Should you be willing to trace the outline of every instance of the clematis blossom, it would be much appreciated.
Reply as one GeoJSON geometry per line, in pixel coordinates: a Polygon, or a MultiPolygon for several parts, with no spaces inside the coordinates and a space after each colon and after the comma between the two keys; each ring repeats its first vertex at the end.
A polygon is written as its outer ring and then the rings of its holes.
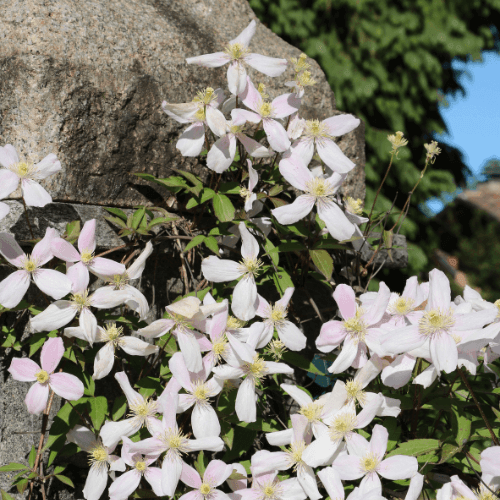
{"type": "MultiPolygon", "coordinates": [[[[36,164],[28,162],[21,161],[15,149],[12,145],[8,144],[0,149],[0,164],[5,168],[0,170],[0,199],[3,199],[16,190],[20,181],[24,200],[27,206],[43,207],[53,201],[50,195],[39,183],[39,181],[61,170],[61,165],[55,154],[49,154],[40,162],[36,164]]],[[[0,219],[6,216],[8,212],[8,205],[2,203],[0,207],[0,219]]]]}
{"type": "Polygon", "coordinates": [[[35,362],[28,358],[14,358],[8,370],[15,380],[27,382],[36,382],[30,389],[26,396],[25,401],[29,413],[37,415],[41,414],[44,410],[47,404],[50,390],[52,390],[61,397],[68,400],[78,400],[83,396],[84,388],[83,384],[78,378],[73,375],[60,372],[54,373],[62,358],[65,350],[63,342],[60,337],[54,337],[46,340],[42,348],[40,357],[41,367],[35,362]]]}
{"type": "Polygon", "coordinates": [[[334,362],[327,370],[333,373],[341,373],[351,366],[358,368],[362,367],[367,361],[367,347],[378,354],[380,350],[380,330],[374,326],[378,324],[383,316],[390,298],[390,289],[381,281],[377,298],[369,308],[365,309],[357,307],[354,290],[350,286],[343,284],[337,286],[333,296],[339,308],[343,321],[332,320],[324,324],[316,341],[317,348],[323,352],[329,352],[343,342],[342,350],[334,362]]]}
{"type": "Polygon", "coordinates": [[[315,177],[300,157],[296,156],[280,162],[279,170],[285,179],[295,188],[305,193],[297,197],[293,203],[276,208],[271,211],[278,222],[285,225],[292,224],[306,217],[316,204],[318,215],[325,224],[328,231],[334,238],[340,241],[348,239],[353,235],[356,226],[350,222],[342,210],[332,198],[339,189],[344,177],[336,173],[325,179],[321,177],[315,177]]]}
{"type": "Polygon", "coordinates": [[[144,477],[152,488],[154,493],[159,497],[164,495],[161,485],[161,469],[157,467],[151,467],[151,464],[158,459],[158,454],[144,456],[139,453],[130,453],[129,449],[132,442],[129,438],[122,436],[123,444],[121,454],[123,462],[133,468],[113,481],[109,489],[110,500],[127,500],[139,486],[142,477],[144,477]]]}
{"type": "Polygon", "coordinates": [[[220,437],[209,437],[193,440],[188,438],[180,432],[176,420],[176,410],[178,406],[178,394],[170,394],[162,398],[162,409],[163,417],[162,421],[155,421],[150,430],[152,437],[130,444],[129,453],[138,453],[154,455],[166,452],[162,465],[162,472],[161,487],[165,495],[174,496],[181,475],[184,463],[182,455],[190,452],[203,450],[216,452],[222,451],[224,444],[220,437]]]}
{"type": "Polygon", "coordinates": [[[229,497],[223,492],[217,488],[229,478],[233,471],[233,465],[229,465],[220,460],[212,460],[207,466],[202,478],[196,470],[184,462],[180,479],[185,484],[194,490],[181,496],[179,500],[204,500],[208,498],[215,500],[229,500],[229,497]]]}
{"type": "Polygon", "coordinates": [[[54,255],[67,263],[67,274],[73,282],[75,278],[84,283],[83,288],[88,288],[89,280],[89,271],[99,276],[110,276],[123,274],[125,271],[125,266],[112,260],[100,257],[95,257],[96,241],[95,235],[96,225],[96,220],[92,219],[84,224],[78,239],[78,251],[67,241],[61,238],[55,238],[52,242],[51,248],[54,255]]]}
{"type": "Polygon", "coordinates": [[[89,455],[90,468],[83,491],[84,498],[87,500],[99,500],[107,486],[108,476],[108,471],[125,471],[125,464],[122,458],[112,454],[115,447],[107,447],[103,445],[101,440],[95,436],[93,432],[81,425],[76,425],[66,436],[68,441],[74,443],[89,455]]]}
{"type": "Polygon", "coordinates": [[[222,89],[215,89],[208,87],[203,91],[199,92],[192,102],[188,103],[174,104],[163,101],[162,106],[162,110],[169,116],[180,123],[192,123],[183,133],[177,142],[176,147],[183,156],[192,157],[198,156],[201,152],[205,141],[206,133],[205,125],[207,125],[213,133],[219,136],[225,133],[226,125],[226,121],[223,114],[217,109],[225,98],[222,89]]]}
{"type": "Polygon", "coordinates": [[[257,276],[263,264],[258,258],[259,250],[259,245],[256,239],[249,231],[243,221],[239,225],[239,229],[242,241],[241,253],[243,258],[239,263],[228,259],[221,259],[215,256],[209,256],[202,261],[202,271],[204,278],[210,281],[218,283],[240,279],[233,292],[232,310],[236,317],[244,321],[248,321],[255,316],[257,307],[257,287],[255,281],[255,276],[257,276]]]}
{"type": "Polygon", "coordinates": [[[496,489],[500,487],[500,446],[493,446],[484,450],[481,454],[480,466],[482,471],[482,480],[491,487],[496,489]]]}
{"type": "Polygon", "coordinates": [[[289,149],[291,144],[286,131],[284,127],[276,120],[285,118],[297,112],[300,106],[301,99],[293,94],[286,94],[279,96],[269,103],[264,100],[261,94],[255,87],[249,77],[247,77],[247,85],[245,90],[240,96],[244,105],[251,111],[239,108],[235,109],[231,112],[233,119],[244,120],[256,124],[262,122],[269,144],[274,151],[279,152],[283,152],[289,149]]]}
{"type": "Polygon", "coordinates": [[[258,182],[259,177],[257,172],[252,166],[252,162],[249,160],[247,160],[247,164],[249,176],[248,188],[240,188],[240,196],[245,199],[245,204],[244,208],[247,213],[251,211],[254,203],[257,199],[257,194],[253,192],[254,189],[258,182]]]}
{"type": "Polygon", "coordinates": [[[245,89],[247,82],[247,76],[245,66],[247,64],[264,74],[271,77],[276,77],[282,74],[286,69],[288,60],[269,57],[257,54],[251,53],[248,48],[250,42],[256,31],[256,23],[253,19],[248,26],[234,39],[229,42],[224,52],[219,52],[192,57],[186,59],[186,63],[207,67],[219,67],[224,65],[230,63],[227,73],[228,85],[230,92],[235,95],[241,94],[245,89]]]}
{"type": "Polygon", "coordinates": [[[8,233],[0,233],[0,253],[7,261],[19,269],[0,282],[0,304],[6,308],[12,308],[18,305],[27,291],[32,280],[42,292],[55,299],[60,299],[71,291],[71,280],[63,274],[55,270],[40,268],[53,258],[51,243],[57,236],[56,230],[48,227],[44,238],[35,245],[30,255],[24,253],[12,235],[8,233]]]}

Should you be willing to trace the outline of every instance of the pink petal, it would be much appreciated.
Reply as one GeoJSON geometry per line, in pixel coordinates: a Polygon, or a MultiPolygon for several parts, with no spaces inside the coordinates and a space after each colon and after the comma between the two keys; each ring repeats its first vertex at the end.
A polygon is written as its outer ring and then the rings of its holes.
{"type": "Polygon", "coordinates": [[[81,254],[85,251],[92,253],[95,251],[96,245],[95,233],[96,229],[96,219],[93,219],[85,222],[78,239],[78,248],[81,254]]]}
{"type": "MultiPolygon", "coordinates": [[[[19,184],[19,177],[13,172],[9,170],[5,169],[0,169],[0,199],[3,199],[7,197],[16,190],[19,184]]],[[[0,150],[0,163],[1,161],[1,152],[0,150]]]]}
{"type": "Polygon", "coordinates": [[[265,364],[267,372],[269,375],[281,373],[289,374],[293,374],[294,372],[293,368],[292,368],[288,365],[284,363],[279,363],[270,361],[266,361],[265,364]]]}
{"type": "Polygon", "coordinates": [[[312,435],[312,430],[308,420],[304,415],[298,414],[291,414],[290,418],[292,422],[293,436],[293,442],[298,442],[303,441],[307,444],[311,443],[312,435]]]}
{"type": "Polygon", "coordinates": [[[314,154],[314,142],[311,140],[305,138],[301,138],[294,142],[291,149],[292,156],[298,155],[303,161],[306,166],[310,163],[314,154]]]}
{"type": "Polygon", "coordinates": [[[456,370],[458,361],[458,349],[455,341],[448,333],[443,333],[431,338],[429,343],[431,358],[438,372],[443,370],[447,373],[451,373],[452,371],[456,370]]]}
{"type": "Polygon", "coordinates": [[[258,172],[252,167],[252,163],[248,158],[247,160],[247,164],[249,176],[249,185],[248,189],[253,192],[253,190],[257,184],[259,179],[258,172]]]}
{"type": "Polygon", "coordinates": [[[410,351],[419,347],[425,342],[426,337],[420,334],[418,327],[418,325],[410,325],[400,329],[396,333],[390,332],[381,340],[382,350],[387,354],[392,355],[410,351]]]}
{"type": "Polygon", "coordinates": [[[18,381],[31,382],[36,380],[35,374],[41,370],[40,366],[35,362],[28,358],[13,358],[8,370],[11,374],[14,379],[18,381]]]}
{"type": "Polygon", "coordinates": [[[60,328],[70,323],[77,314],[77,310],[73,306],[73,302],[61,300],[50,305],[43,311],[34,317],[31,318],[31,326],[35,332],[45,331],[49,331],[60,328]]]}
{"type": "Polygon", "coordinates": [[[338,137],[348,133],[358,127],[360,123],[360,120],[352,115],[348,114],[344,114],[342,115],[334,116],[324,120],[323,123],[328,126],[330,135],[338,137]]]}
{"type": "Polygon", "coordinates": [[[386,459],[382,462],[380,464],[377,471],[382,477],[392,480],[398,480],[410,478],[418,472],[418,462],[416,458],[402,455],[397,455],[386,459]]]}
{"type": "MultiPolygon", "coordinates": [[[[186,493],[179,498],[179,500],[204,500],[204,498],[199,491],[200,490],[194,490],[187,493],[186,493]]],[[[212,492],[211,493],[211,499],[215,500],[215,496],[216,490],[212,492]]]]}
{"type": "Polygon", "coordinates": [[[259,245],[256,239],[249,231],[246,227],[244,222],[240,222],[238,226],[242,241],[241,254],[243,258],[256,259],[259,253],[259,245]]]}
{"type": "Polygon", "coordinates": [[[193,122],[195,119],[194,115],[199,109],[198,103],[192,102],[175,104],[164,101],[162,103],[162,109],[167,115],[175,120],[180,123],[184,124],[193,122]]]}
{"type": "Polygon", "coordinates": [[[238,62],[231,62],[228,68],[227,73],[228,87],[230,91],[233,95],[237,95],[241,94],[245,90],[247,83],[247,75],[246,70],[244,66],[238,62]]]}
{"type": "Polygon", "coordinates": [[[260,295],[258,293],[257,298],[257,304],[256,315],[263,318],[268,318],[271,308],[270,303],[260,295]]]}
{"type": "Polygon", "coordinates": [[[222,173],[228,169],[234,159],[236,151],[236,140],[234,134],[227,134],[216,141],[208,153],[207,158],[207,167],[218,173],[222,173]]]}
{"type": "Polygon", "coordinates": [[[139,485],[141,480],[141,473],[134,468],[123,474],[114,480],[110,487],[108,491],[110,500],[120,500],[128,498],[132,495],[139,485]]]}
{"type": "Polygon", "coordinates": [[[92,306],[99,309],[106,309],[113,308],[124,303],[124,302],[130,298],[126,290],[110,290],[110,287],[103,287],[98,289],[89,297],[91,301],[92,306]]]}
{"type": "Polygon", "coordinates": [[[262,119],[261,115],[255,112],[246,110],[241,108],[237,108],[232,110],[231,114],[233,125],[242,125],[248,122],[256,124],[259,123],[262,119]]]}
{"type": "Polygon", "coordinates": [[[144,399],[138,392],[133,389],[131,385],[125,372],[119,372],[115,374],[115,378],[118,382],[127,399],[128,406],[135,406],[143,403],[144,399]]]}
{"type": "Polygon", "coordinates": [[[63,356],[65,351],[64,344],[61,337],[51,337],[45,341],[44,345],[43,345],[40,358],[41,362],[42,369],[50,374],[54,372],[63,356]]]}
{"type": "Polygon", "coordinates": [[[26,256],[25,254],[15,239],[10,233],[2,232],[0,235],[0,252],[5,259],[13,265],[17,267],[22,267],[22,264],[26,256]]]}
{"type": "Polygon", "coordinates": [[[277,219],[280,224],[288,225],[297,222],[307,216],[311,211],[315,203],[314,197],[307,195],[301,195],[295,199],[295,201],[291,204],[282,206],[271,210],[272,215],[277,219]]]}
{"type": "Polygon", "coordinates": [[[384,368],[381,374],[381,379],[384,385],[397,389],[401,388],[408,383],[411,378],[416,359],[412,356],[405,354],[404,355],[400,355],[388,366],[384,368]]]}
{"type": "Polygon", "coordinates": [[[84,263],[80,261],[68,268],[66,275],[71,283],[71,288],[73,293],[82,293],[88,288],[89,282],[89,272],[87,267],[84,263]]]}
{"type": "Polygon", "coordinates": [[[183,462],[180,458],[175,456],[171,460],[168,456],[163,460],[162,467],[162,482],[161,486],[164,492],[168,496],[174,496],[182,471],[183,462]]]}
{"type": "Polygon", "coordinates": [[[237,43],[241,44],[243,47],[247,48],[251,40],[255,33],[256,29],[256,23],[253,19],[246,28],[234,39],[229,42],[229,46],[230,45],[237,43]]]}
{"type": "Polygon", "coordinates": [[[372,432],[372,436],[370,442],[370,451],[376,455],[380,458],[384,456],[386,452],[387,448],[388,438],[388,432],[386,428],[378,424],[374,426],[372,432]]]}
{"type": "Polygon", "coordinates": [[[56,173],[62,169],[60,162],[55,154],[51,153],[44,158],[38,163],[34,166],[37,170],[37,179],[44,179],[56,173]]]}
{"type": "Polygon", "coordinates": [[[326,165],[330,167],[334,171],[340,173],[347,173],[353,169],[356,165],[348,158],[347,158],[336,143],[329,139],[324,139],[316,142],[316,147],[319,155],[326,165]]]}
{"type": "Polygon", "coordinates": [[[38,269],[33,275],[33,280],[40,290],[51,297],[57,300],[60,299],[71,292],[72,284],[69,278],[60,272],[50,269],[38,269]]]}
{"type": "Polygon", "coordinates": [[[483,310],[466,314],[455,315],[456,323],[453,328],[454,330],[459,331],[474,330],[479,329],[488,324],[494,321],[499,309],[493,308],[483,310]]]}
{"type": "Polygon", "coordinates": [[[31,254],[31,258],[35,260],[39,267],[52,259],[53,255],[51,247],[53,240],[58,237],[58,233],[52,228],[47,228],[44,238],[35,245],[31,254]]]}
{"type": "Polygon", "coordinates": [[[13,145],[7,144],[4,148],[0,147],[0,163],[6,168],[16,163],[19,163],[20,161],[19,157],[13,145]]]}
{"type": "MultiPolygon", "coordinates": [[[[255,87],[250,78],[247,75],[247,85],[244,92],[240,96],[242,101],[245,106],[249,108],[256,113],[258,113],[263,101],[262,97],[255,87]]],[[[231,115],[234,119],[237,115],[244,116],[241,112],[254,115],[254,114],[244,110],[236,108],[231,113],[231,115]]],[[[259,123],[261,119],[261,115],[257,115],[257,117],[254,116],[253,119],[247,119],[254,123],[259,123]]]]}
{"type": "Polygon", "coordinates": [[[156,338],[168,333],[175,324],[175,321],[173,320],[160,319],[151,323],[151,324],[144,328],[138,330],[138,334],[146,338],[156,338]]]}
{"type": "Polygon", "coordinates": [[[272,156],[275,153],[258,142],[241,133],[240,132],[237,136],[240,141],[243,145],[248,154],[253,157],[259,158],[263,158],[272,156]]]}
{"type": "Polygon", "coordinates": [[[49,384],[53,391],[59,396],[67,400],[78,400],[83,396],[84,390],[83,384],[76,376],[65,373],[53,373],[50,377],[49,384]]]}
{"type": "Polygon", "coordinates": [[[273,117],[279,119],[287,117],[296,112],[297,112],[301,104],[301,99],[294,94],[285,94],[280,96],[279,96],[272,101],[272,107],[274,112],[273,117]]]}
{"type": "Polygon", "coordinates": [[[428,301],[426,309],[428,310],[439,309],[447,311],[450,307],[451,297],[451,290],[449,280],[443,272],[437,269],[433,269],[429,274],[429,292],[428,301]]]}
{"type": "Polygon", "coordinates": [[[106,258],[96,257],[91,262],[89,266],[90,271],[97,275],[106,276],[123,275],[126,271],[126,267],[122,264],[106,258]]]}
{"type": "Polygon", "coordinates": [[[280,161],[279,166],[280,173],[281,173],[287,182],[297,189],[305,191],[308,183],[313,179],[313,175],[299,155],[288,156],[280,161]]]}
{"type": "Polygon", "coordinates": [[[205,128],[203,122],[195,122],[186,129],[180,137],[176,144],[176,148],[180,151],[183,156],[188,157],[195,157],[199,155],[203,148],[205,136],[205,128]]]}
{"type": "Polygon", "coordinates": [[[220,460],[212,460],[208,465],[205,471],[204,476],[204,480],[208,482],[213,486],[218,486],[225,482],[232,473],[234,467],[220,460]]]}
{"type": "Polygon", "coordinates": [[[75,248],[67,241],[61,238],[57,238],[53,240],[51,247],[53,254],[57,257],[66,262],[76,262],[80,261],[81,257],[75,248]]]}
{"type": "Polygon", "coordinates": [[[215,67],[219,67],[225,64],[229,61],[228,55],[224,52],[215,52],[217,53],[206,54],[199,56],[191,57],[186,59],[187,64],[193,64],[201,66],[214,68],[215,67]]]}
{"type": "Polygon", "coordinates": [[[379,322],[382,318],[386,310],[389,303],[391,297],[391,293],[389,289],[384,282],[380,282],[379,286],[379,290],[376,298],[373,304],[371,305],[363,316],[363,318],[368,325],[373,325],[379,322]]]}
{"type": "Polygon", "coordinates": [[[37,182],[27,178],[21,180],[22,191],[27,206],[43,207],[50,203],[52,203],[52,199],[49,193],[37,182]]]}
{"type": "Polygon", "coordinates": [[[187,392],[192,392],[193,386],[190,375],[183,357],[182,353],[176,352],[172,357],[169,362],[169,367],[172,374],[187,392]]]}
{"type": "Polygon", "coordinates": [[[317,205],[318,216],[325,222],[328,232],[337,240],[341,241],[349,239],[353,234],[356,227],[348,219],[345,214],[336,203],[328,199],[318,200],[317,205]]]}
{"type": "Polygon", "coordinates": [[[366,474],[360,484],[359,489],[363,496],[363,500],[382,500],[384,497],[381,496],[382,492],[382,487],[380,479],[376,472],[372,472],[367,474],[366,474]]]}
{"type": "Polygon", "coordinates": [[[25,401],[29,413],[32,414],[38,415],[43,412],[46,406],[48,400],[49,394],[49,386],[47,383],[41,384],[37,382],[31,387],[26,396],[25,401]]]}
{"type": "Polygon", "coordinates": [[[287,60],[285,59],[274,58],[258,54],[252,53],[245,56],[245,62],[252,67],[257,70],[266,75],[271,77],[275,77],[279,76],[286,70],[287,66],[287,60]]]}
{"type": "Polygon", "coordinates": [[[346,337],[341,351],[333,363],[328,369],[329,373],[341,373],[351,366],[356,357],[358,353],[359,348],[362,347],[358,343],[353,341],[351,337],[346,337]]]}
{"type": "Polygon", "coordinates": [[[382,396],[378,397],[380,398],[375,399],[375,398],[366,404],[362,411],[357,415],[357,424],[356,428],[359,429],[366,427],[373,419],[377,413],[381,406],[382,402],[382,396]]]}
{"type": "Polygon", "coordinates": [[[30,280],[30,274],[22,269],[11,274],[6,278],[0,282],[0,304],[4,307],[9,309],[17,306],[22,299],[29,288],[30,280]]]}
{"type": "Polygon", "coordinates": [[[346,320],[354,317],[357,309],[354,290],[350,286],[343,284],[339,284],[336,288],[333,294],[333,297],[337,304],[340,310],[340,312],[344,320],[346,320]]]}
{"type": "Polygon", "coordinates": [[[291,144],[286,131],[282,125],[278,122],[272,119],[268,118],[263,120],[263,127],[267,137],[270,146],[277,152],[283,152],[290,148],[291,144]]]}
{"type": "Polygon", "coordinates": [[[144,474],[145,480],[150,484],[152,488],[154,493],[158,496],[163,496],[164,493],[161,487],[161,469],[157,467],[148,467],[144,474]]]}
{"type": "Polygon", "coordinates": [[[92,312],[87,309],[83,309],[80,313],[79,320],[79,326],[82,331],[87,342],[92,346],[96,338],[97,334],[97,320],[92,312]]]}
{"type": "MultiPolygon", "coordinates": [[[[108,342],[98,351],[94,359],[94,372],[92,378],[95,380],[99,380],[103,378],[108,375],[111,371],[113,367],[114,363],[114,347],[112,343],[108,342]]],[[[71,329],[65,329],[65,335],[67,335],[67,331],[71,329]]]]}
{"type": "MultiPolygon", "coordinates": [[[[346,332],[342,322],[336,320],[332,320],[323,324],[321,328],[320,334],[316,340],[316,347],[322,352],[330,352],[342,342],[346,336],[346,332]]],[[[338,285],[341,286],[347,286],[345,285],[338,285]]]]}
{"type": "Polygon", "coordinates": [[[201,486],[202,482],[201,478],[198,472],[192,467],[184,462],[182,464],[182,470],[181,474],[180,479],[183,483],[192,488],[198,489],[201,486]]]}
{"type": "Polygon", "coordinates": [[[210,437],[218,437],[221,432],[221,427],[216,413],[212,406],[203,406],[195,403],[191,417],[191,424],[195,438],[200,439],[210,437]]]}

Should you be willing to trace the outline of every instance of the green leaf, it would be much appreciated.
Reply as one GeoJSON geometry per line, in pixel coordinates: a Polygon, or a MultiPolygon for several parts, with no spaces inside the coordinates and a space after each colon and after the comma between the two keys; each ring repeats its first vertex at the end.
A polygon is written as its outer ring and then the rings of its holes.
{"type": "Polygon", "coordinates": [[[219,193],[228,194],[239,194],[240,190],[240,184],[237,182],[224,182],[226,183],[221,183],[219,188],[218,191],[219,193]]]}
{"type": "Polygon", "coordinates": [[[335,249],[346,250],[346,245],[343,245],[330,238],[326,239],[321,239],[318,241],[314,243],[313,248],[314,250],[321,249],[335,249]]]}
{"type": "Polygon", "coordinates": [[[294,285],[289,274],[280,267],[277,272],[273,272],[272,277],[274,283],[277,290],[280,294],[282,297],[287,288],[294,287],[294,285]]]}
{"type": "Polygon", "coordinates": [[[30,358],[41,348],[48,336],[49,335],[45,332],[37,332],[30,337],[28,341],[28,344],[30,347],[28,358],[29,356],[30,358]]]}
{"type": "Polygon", "coordinates": [[[325,250],[310,250],[309,253],[311,257],[313,262],[321,273],[327,280],[331,279],[333,271],[333,260],[329,253],[325,250]]]}
{"type": "Polygon", "coordinates": [[[441,453],[441,458],[439,462],[440,464],[443,463],[447,462],[449,460],[459,452],[460,452],[462,448],[461,446],[457,446],[447,443],[445,445],[444,443],[441,453]]]}
{"type": "Polygon", "coordinates": [[[138,229],[142,221],[145,217],[146,209],[145,207],[141,207],[133,213],[133,214],[130,227],[134,229],[138,229]]]}
{"type": "Polygon", "coordinates": [[[272,261],[275,266],[279,265],[279,251],[270,240],[266,238],[264,246],[265,249],[272,261]]]}
{"type": "Polygon", "coordinates": [[[113,421],[116,421],[120,419],[125,413],[127,409],[127,400],[125,396],[126,395],[119,395],[115,400],[113,404],[113,406],[111,414],[113,421]]]}
{"type": "Polygon", "coordinates": [[[215,214],[218,219],[222,222],[228,222],[233,220],[235,215],[235,209],[232,203],[226,195],[220,194],[216,194],[213,199],[213,205],[215,214]]]}
{"type": "Polygon", "coordinates": [[[219,256],[219,249],[217,241],[213,236],[209,236],[204,239],[204,243],[207,247],[208,248],[218,256],[219,256]]]}
{"type": "Polygon", "coordinates": [[[212,189],[208,188],[204,188],[202,192],[201,191],[200,203],[202,204],[208,201],[214,197],[216,193],[212,189]]]}
{"type": "Polygon", "coordinates": [[[189,210],[199,205],[200,204],[198,200],[195,198],[193,197],[189,199],[186,205],[186,209],[189,210]]]}
{"type": "Polygon", "coordinates": [[[107,211],[125,221],[127,220],[127,215],[121,209],[112,207],[104,207],[106,211],[107,211]]]}
{"type": "Polygon", "coordinates": [[[202,478],[205,472],[205,471],[208,464],[208,458],[204,455],[203,451],[200,451],[196,460],[194,463],[195,468],[202,478]]]}
{"type": "Polygon", "coordinates": [[[269,192],[269,196],[273,197],[277,195],[283,191],[283,186],[279,185],[275,185],[269,192]]]}
{"type": "Polygon", "coordinates": [[[148,398],[155,394],[160,395],[163,391],[164,388],[159,378],[148,376],[143,378],[136,383],[136,386],[140,388],[139,392],[144,398],[148,398]]]}
{"type": "Polygon", "coordinates": [[[285,363],[296,367],[307,372],[322,376],[329,375],[321,371],[310,361],[302,355],[296,352],[291,351],[287,351],[283,354],[282,359],[285,363]]]}
{"type": "Polygon", "coordinates": [[[95,429],[99,430],[105,419],[108,412],[108,403],[107,399],[103,396],[100,396],[89,399],[90,409],[90,416],[95,429]]]}
{"type": "Polygon", "coordinates": [[[80,222],[81,221],[77,220],[71,222],[66,225],[65,237],[69,242],[74,243],[77,239],[80,233],[81,228],[80,227],[80,222]]]}
{"type": "Polygon", "coordinates": [[[1,500],[15,500],[12,496],[3,490],[0,490],[1,498],[1,500]]]}
{"type": "Polygon", "coordinates": [[[288,204],[287,202],[279,198],[271,197],[269,197],[269,199],[273,204],[275,208],[277,208],[288,204]]]}
{"type": "Polygon", "coordinates": [[[28,460],[30,467],[34,467],[35,462],[37,453],[34,445],[33,444],[29,455],[28,460]]]}
{"type": "Polygon", "coordinates": [[[148,228],[151,228],[157,225],[164,224],[174,221],[179,219],[180,217],[173,215],[169,217],[158,217],[151,220],[148,225],[148,228]]]}
{"type": "Polygon", "coordinates": [[[49,435],[46,443],[44,449],[49,449],[59,451],[64,445],[66,441],[66,435],[80,420],[80,414],[84,414],[86,410],[86,406],[87,398],[85,397],[71,403],[67,403],[62,407],[54,418],[49,431],[49,435]]]}
{"type": "Polygon", "coordinates": [[[14,463],[12,462],[4,466],[0,467],[0,472],[10,472],[15,471],[24,470],[28,469],[28,467],[24,465],[19,463],[14,463]]]}
{"type": "Polygon", "coordinates": [[[206,237],[203,235],[197,235],[188,243],[184,249],[184,253],[195,247],[199,245],[204,241],[206,237]]]}
{"type": "Polygon", "coordinates": [[[302,251],[307,250],[307,248],[303,243],[295,241],[289,241],[281,243],[280,243],[277,248],[279,253],[289,252],[302,251]]]}
{"type": "Polygon", "coordinates": [[[453,425],[455,428],[456,436],[455,440],[458,446],[461,447],[465,444],[471,435],[471,421],[460,411],[453,407],[454,420],[453,425]]]}
{"type": "Polygon", "coordinates": [[[66,476],[55,474],[55,476],[58,480],[71,487],[74,488],[74,485],[70,478],[69,478],[66,476]]]}
{"type": "Polygon", "coordinates": [[[397,448],[386,456],[386,458],[396,455],[400,455],[417,456],[427,454],[434,452],[440,448],[440,442],[435,439],[415,439],[402,444],[397,448]]]}
{"type": "Polygon", "coordinates": [[[193,184],[193,188],[188,186],[190,191],[194,194],[198,196],[203,188],[203,184],[201,180],[195,175],[189,172],[188,172],[173,168],[172,170],[176,171],[178,173],[184,177],[188,180],[193,184]]]}

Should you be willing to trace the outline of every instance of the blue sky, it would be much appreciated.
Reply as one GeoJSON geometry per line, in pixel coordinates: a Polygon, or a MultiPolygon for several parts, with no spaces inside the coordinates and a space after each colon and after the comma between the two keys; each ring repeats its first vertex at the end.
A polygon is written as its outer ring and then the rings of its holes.
{"type": "MultiPolygon", "coordinates": [[[[449,130],[448,134],[436,135],[435,139],[439,142],[446,142],[460,149],[464,155],[464,160],[474,173],[479,174],[481,168],[487,160],[494,157],[500,158],[500,55],[493,52],[483,54],[483,62],[468,62],[454,61],[453,66],[458,69],[466,70],[460,80],[466,92],[465,96],[459,94],[454,98],[446,95],[450,107],[441,107],[442,116],[449,130]]],[[[443,205],[439,199],[431,199],[427,205],[436,213],[442,209],[443,205]]]]}

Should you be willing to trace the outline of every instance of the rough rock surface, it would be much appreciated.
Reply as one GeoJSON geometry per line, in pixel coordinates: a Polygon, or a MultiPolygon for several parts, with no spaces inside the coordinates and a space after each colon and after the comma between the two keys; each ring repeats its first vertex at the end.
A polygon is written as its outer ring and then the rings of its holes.
{"type": "MultiPolygon", "coordinates": [[[[188,102],[205,86],[226,88],[226,67],[210,69],[186,65],[186,57],[219,51],[256,17],[245,0],[127,0],[74,2],[70,0],[13,0],[0,5],[0,144],[12,143],[33,162],[52,152],[57,154],[63,166],[63,173],[44,181],[54,200],[128,207],[139,204],[157,202],[167,193],[160,187],[147,185],[133,176],[133,172],[146,172],[163,178],[171,174],[171,167],[201,169],[197,161],[184,159],[174,147],[183,126],[166,116],[160,109],[161,101],[188,102]]],[[[309,89],[303,102],[302,117],[322,119],[332,115],[335,109],[334,96],[319,66],[313,62],[312,74],[319,84],[309,89]]],[[[345,187],[349,195],[364,198],[364,130],[362,126],[339,141],[341,147],[357,165],[345,187]]],[[[258,28],[249,48],[256,53],[289,59],[300,55],[300,51],[286,43],[258,21],[258,28]]],[[[288,90],[283,85],[294,73],[291,67],[279,78],[269,78],[249,68],[249,75],[269,86],[271,97],[288,90]]]]}

